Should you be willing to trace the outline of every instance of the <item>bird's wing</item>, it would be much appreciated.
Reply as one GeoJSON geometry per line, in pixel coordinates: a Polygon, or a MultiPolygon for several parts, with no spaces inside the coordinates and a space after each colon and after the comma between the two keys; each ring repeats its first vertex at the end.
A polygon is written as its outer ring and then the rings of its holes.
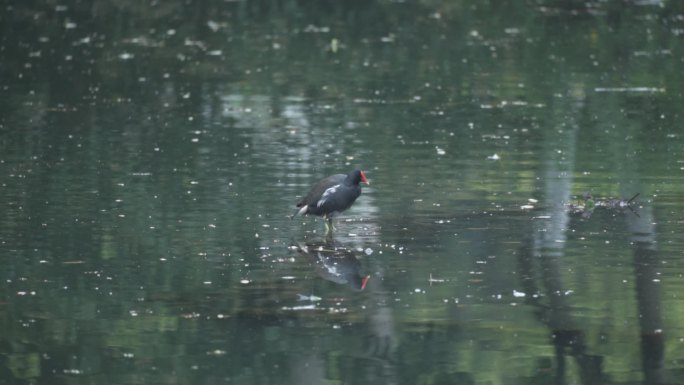
{"type": "Polygon", "coordinates": [[[337,184],[333,186],[326,189],[323,193],[321,197],[316,204],[317,207],[321,207],[328,199],[330,196],[336,192],[340,186],[340,184],[337,184]]]}

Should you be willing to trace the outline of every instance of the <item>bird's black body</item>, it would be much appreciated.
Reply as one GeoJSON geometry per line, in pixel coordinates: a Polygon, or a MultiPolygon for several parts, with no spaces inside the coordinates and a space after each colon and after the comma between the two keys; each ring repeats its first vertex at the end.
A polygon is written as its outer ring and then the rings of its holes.
{"type": "Polygon", "coordinates": [[[354,170],[349,175],[338,174],[327,177],[318,182],[301,201],[297,203],[298,210],[293,216],[298,214],[303,215],[308,214],[322,216],[331,224],[332,217],[341,212],[349,208],[361,194],[360,182],[368,183],[364,172],[360,170],[354,170]]]}

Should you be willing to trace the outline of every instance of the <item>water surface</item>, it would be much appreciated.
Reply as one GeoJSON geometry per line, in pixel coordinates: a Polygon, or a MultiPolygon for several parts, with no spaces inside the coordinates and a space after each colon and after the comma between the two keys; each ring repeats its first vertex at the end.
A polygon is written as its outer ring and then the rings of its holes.
{"type": "Polygon", "coordinates": [[[0,384],[219,383],[257,384],[684,384],[683,242],[680,235],[684,221],[684,133],[681,122],[684,10],[677,2],[558,2],[470,4],[466,2],[167,2],[142,4],[99,1],[73,4],[20,4],[4,6],[0,53],[0,189],[0,384]],[[320,177],[362,167],[371,181],[354,206],[337,219],[334,235],[326,235],[322,219],[290,218],[296,202],[320,177]],[[344,267],[349,282],[325,275],[325,261],[344,267]],[[364,291],[352,281],[370,275],[364,291]]]}

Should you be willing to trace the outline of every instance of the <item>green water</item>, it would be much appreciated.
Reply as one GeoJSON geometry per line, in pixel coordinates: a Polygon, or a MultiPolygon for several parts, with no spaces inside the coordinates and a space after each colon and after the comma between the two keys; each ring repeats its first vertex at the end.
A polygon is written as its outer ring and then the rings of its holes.
{"type": "Polygon", "coordinates": [[[684,132],[681,108],[684,103],[684,3],[673,1],[342,1],[188,1],[128,2],[100,0],[58,3],[29,1],[2,5],[0,20],[0,384],[684,384],[684,132]],[[371,182],[352,208],[338,217],[334,234],[326,236],[322,219],[290,218],[295,204],[319,178],[363,168],[371,182]],[[369,280],[363,291],[325,274],[324,262],[331,262],[369,280]]]}

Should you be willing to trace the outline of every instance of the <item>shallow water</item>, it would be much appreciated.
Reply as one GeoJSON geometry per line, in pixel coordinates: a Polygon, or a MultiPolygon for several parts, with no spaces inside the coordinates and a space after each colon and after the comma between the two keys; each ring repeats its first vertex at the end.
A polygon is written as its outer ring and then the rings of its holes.
{"type": "Polygon", "coordinates": [[[136,5],[103,1],[76,5],[17,5],[5,7],[0,67],[0,213],[0,384],[144,383],[335,384],[684,384],[684,277],[682,226],[684,222],[684,133],[681,122],[684,9],[674,2],[492,4],[478,7],[460,2],[344,2],[170,2],[136,5]],[[320,177],[362,167],[371,181],[353,207],[336,219],[334,233],[326,235],[321,218],[290,218],[296,202],[320,177]],[[344,270],[344,279],[327,273],[330,266],[344,270]],[[364,291],[352,281],[370,275],[364,291]]]}

